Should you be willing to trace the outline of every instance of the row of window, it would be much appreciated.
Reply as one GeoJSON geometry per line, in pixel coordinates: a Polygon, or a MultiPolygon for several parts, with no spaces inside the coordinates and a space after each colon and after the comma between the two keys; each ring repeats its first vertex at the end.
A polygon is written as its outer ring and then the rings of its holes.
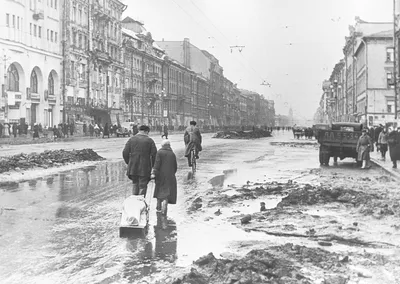
{"type": "Polygon", "coordinates": [[[87,36],[84,34],[77,32],[74,31],[72,34],[72,41],[73,45],[83,49],[86,49],[87,43],[87,36]]]}
{"type": "MultiPolygon", "coordinates": [[[[30,23],[30,35],[32,35],[35,37],[42,38],[42,27],[38,25],[30,23]]],[[[56,32],[52,30],[47,29],[47,40],[53,42],[57,43],[58,41],[58,32],[56,32]]]]}
{"type": "MultiPolygon", "coordinates": [[[[58,0],[47,0],[47,6],[50,6],[52,8],[57,9],[58,4],[57,1],[58,0]]],[[[35,4],[35,0],[30,0],[30,9],[34,9],[36,5],[35,4]]],[[[43,1],[41,0],[37,0],[37,2],[41,3],[43,1]]]]}
{"type": "MultiPolygon", "coordinates": [[[[7,89],[8,91],[19,92],[20,90],[20,80],[19,73],[17,69],[14,64],[11,64],[8,69],[7,72],[7,89]]],[[[38,93],[38,78],[37,74],[35,70],[32,70],[30,78],[30,89],[31,93],[38,93]]],[[[50,73],[48,77],[48,94],[50,95],[54,95],[54,79],[52,73],[50,73]]]]}
{"type": "Polygon", "coordinates": [[[6,25],[7,27],[11,27],[18,30],[22,30],[23,24],[23,18],[15,15],[11,15],[8,13],[6,13],[6,25]]]}

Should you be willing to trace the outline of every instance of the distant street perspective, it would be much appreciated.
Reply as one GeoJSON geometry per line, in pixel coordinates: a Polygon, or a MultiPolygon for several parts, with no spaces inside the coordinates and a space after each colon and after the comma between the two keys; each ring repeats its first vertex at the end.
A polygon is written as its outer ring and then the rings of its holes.
{"type": "Polygon", "coordinates": [[[400,284],[400,134],[399,79],[400,1],[324,0],[253,1],[137,0],[0,0],[0,85],[0,283],[11,284],[113,284],[259,284],[400,284]]]}

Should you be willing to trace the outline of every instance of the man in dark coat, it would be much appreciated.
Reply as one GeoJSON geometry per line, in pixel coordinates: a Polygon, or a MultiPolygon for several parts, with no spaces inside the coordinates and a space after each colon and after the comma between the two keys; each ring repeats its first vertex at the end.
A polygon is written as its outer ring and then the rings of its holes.
{"type": "Polygon", "coordinates": [[[155,143],[148,135],[150,130],[148,126],[142,125],[139,129],[139,133],[128,140],[122,153],[125,162],[128,166],[127,171],[128,178],[132,180],[133,184],[132,195],[145,195],[147,190],[147,185],[150,179],[152,167],[154,165],[157,152],[157,148],[156,148],[155,143]]]}
{"type": "Polygon", "coordinates": [[[157,212],[161,212],[164,216],[167,214],[167,204],[176,204],[177,194],[177,183],[175,175],[177,171],[177,162],[176,157],[174,153],[171,148],[169,140],[163,140],[161,144],[161,149],[157,152],[154,166],[153,166],[151,178],[155,178],[155,187],[154,198],[157,198],[157,212]]]}
{"type": "Polygon", "coordinates": [[[393,131],[389,133],[388,137],[389,151],[392,163],[393,163],[393,168],[397,168],[397,160],[400,160],[400,127],[398,127],[397,130],[393,130],[393,131]]]}
{"type": "Polygon", "coordinates": [[[106,136],[108,136],[109,139],[110,137],[110,129],[108,123],[106,123],[103,131],[103,135],[102,139],[103,138],[106,136]]]}
{"type": "Polygon", "coordinates": [[[138,128],[136,124],[133,124],[132,129],[133,136],[134,134],[135,136],[138,132],[138,128]]]}
{"type": "Polygon", "coordinates": [[[162,138],[165,137],[165,139],[168,139],[168,127],[169,126],[165,125],[163,127],[163,135],[161,136],[162,138]]]}
{"type": "Polygon", "coordinates": [[[12,132],[15,139],[17,136],[17,125],[15,122],[12,127],[12,132]]]}
{"type": "Polygon", "coordinates": [[[197,159],[199,158],[198,153],[203,150],[202,149],[201,142],[202,144],[202,137],[199,128],[195,125],[198,124],[194,121],[190,121],[190,126],[186,128],[184,135],[184,142],[186,147],[185,150],[185,155],[188,159],[188,164],[190,168],[191,166],[191,153],[192,149],[195,149],[196,160],[197,159]]]}

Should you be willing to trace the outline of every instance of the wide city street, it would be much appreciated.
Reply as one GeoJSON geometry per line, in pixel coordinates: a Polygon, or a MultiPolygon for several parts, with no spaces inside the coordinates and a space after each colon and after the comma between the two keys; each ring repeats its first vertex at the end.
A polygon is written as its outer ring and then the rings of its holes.
{"type": "MultiPolygon", "coordinates": [[[[246,140],[213,139],[210,134],[205,134],[197,171],[193,179],[183,154],[182,134],[171,135],[170,140],[178,159],[178,204],[169,206],[168,218],[155,215],[155,200],[151,205],[150,225],[147,233],[125,232],[120,238],[119,225],[122,202],[130,192],[131,184],[126,175],[126,166],[121,157],[121,151],[128,138],[89,139],[65,143],[61,142],[26,146],[2,146],[1,155],[60,148],[69,149],[92,148],[107,160],[81,168],[84,164],[76,164],[69,170],[48,175],[45,170],[35,171],[36,178],[0,184],[0,283],[171,283],[174,278],[188,271],[194,261],[211,252],[217,258],[232,259],[242,257],[252,250],[279,247],[284,251],[288,243],[307,247],[314,252],[293,264],[303,275],[320,283],[331,274],[350,279],[352,283],[400,283],[400,240],[398,223],[393,220],[399,213],[398,182],[377,166],[367,170],[358,169],[352,160],[341,161],[338,166],[320,167],[316,140],[296,140],[291,133],[282,131],[269,138],[246,140]],[[311,258],[317,258],[320,263],[330,263],[332,256],[350,263],[345,267],[320,266],[311,258]],[[244,214],[250,214],[252,220],[247,224],[240,224],[244,214]],[[260,202],[266,202],[266,212],[260,212],[260,202]]],[[[282,260],[293,261],[291,255],[280,252],[282,260]]],[[[153,133],[158,148],[162,139],[153,133]]]]}

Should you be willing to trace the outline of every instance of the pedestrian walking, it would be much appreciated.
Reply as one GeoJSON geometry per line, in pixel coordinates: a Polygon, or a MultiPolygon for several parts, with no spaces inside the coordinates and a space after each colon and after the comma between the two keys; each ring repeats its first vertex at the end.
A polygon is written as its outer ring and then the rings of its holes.
{"type": "Polygon", "coordinates": [[[5,123],[4,128],[4,135],[7,139],[10,135],[10,125],[7,123],[5,123]]]}
{"type": "Polygon", "coordinates": [[[392,131],[388,134],[388,138],[389,152],[391,160],[393,164],[393,168],[397,168],[397,160],[400,160],[400,127],[396,128],[398,129],[392,131]]]}
{"type": "Polygon", "coordinates": [[[95,137],[99,137],[100,133],[100,128],[97,123],[96,123],[94,127],[95,137]]]}
{"type": "Polygon", "coordinates": [[[131,179],[133,184],[132,189],[132,195],[145,195],[147,190],[147,185],[150,179],[152,167],[155,163],[157,151],[155,144],[153,139],[148,136],[150,129],[147,125],[143,125],[139,127],[139,133],[130,138],[126,144],[124,148],[122,153],[124,161],[128,165],[127,170],[127,175],[129,179],[131,179]]]}
{"type": "Polygon", "coordinates": [[[177,171],[177,160],[175,155],[170,145],[170,140],[163,140],[161,143],[161,149],[159,149],[156,155],[155,163],[152,170],[151,178],[155,180],[155,189],[154,196],[157,200],[157,211],[167,216],[168,204],[176,204],[177,196],[177,183],[175,175],[177,171]]]}
{"type": "Polygon", "coordinates": [[[388,150],[388,134],[386,130],[387,129],[383,129],[379,131],[379,136],[377,142],[377,149],[378,151],[378,148],[381,153],[382,160],[385,161],[386,159],[386,154],[388,150]]]}
{"type": "Polygon", "coordinates": [[[169,126],[165,125],[163,127],[163,135],[161,136],[162,138],[165,137],[165,139],[168,139],[168,127],[169,126]]]}
{"type": "Polygon", "coordinates": [[[108,123],[105,123],[104,129],[103,132],[103,137],[101,138],[104,138],[104,136],[108,136],[109,139],[110,137],[110,131],[108,123]]]}
{"type": "Polygon", "coordinates": [[[133,123],[132,130],[133,135],[139,134],[138,133],[138,127],[135,123],[134,125],[133,123]]]}
{"type": "Polygon", "coordinates": [[[87,136],[87,132],[88,126],[87,128],[87,123],[84,123],[83,126],[83,132],[84,136],[87,136]]]}
{"type": "Polygon", "coordinates": [[[368,130],[363,128],[362,133],[357,143],[357,148],[358,158],[357,160],[362,162],[362,169],[370,168],[370,151],[373,151],[373,142],[371,138],[368,134],[368,130]]]}
{"type": "Polygon", "coordinates": [[[38,138],[38,139],[40,138],[39,135],[39,126],[36,122],[33,127],[33,139],[38,138]]]}
{"type": "Polygon", "coordinates": [[[90,121],[89,128],[89,133],[90,137],[93,137],[94,131],[94,127],[92,123],[90,121]]]}
{"type": "Polygon", "coordinates": [[[15,123],[13,123],[12,128],[12,132],[15,139],[17,136],[17,124],[15,123]]]}

